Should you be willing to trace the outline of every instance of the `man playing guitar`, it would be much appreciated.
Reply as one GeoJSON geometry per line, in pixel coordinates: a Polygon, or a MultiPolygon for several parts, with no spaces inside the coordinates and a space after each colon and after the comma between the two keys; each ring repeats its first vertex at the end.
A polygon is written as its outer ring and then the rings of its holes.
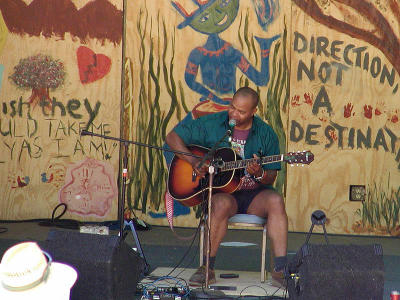
{"type": "MultiPolygon", "coordinates": [[[[215,283],[214,265],[218,248],[227,231],[228,219],[238,213],[244,213],[256,215],[267,219],[267,230],[272,243],[275,269],[272,273],[273,283],[278,286],[284,286],[283,271],[287,263],[287,239],[288,221],[282,196],[274,190],[272,186],[281,167],[279,162],[262,166],[254,161],[245,168],[245,174],[240,181],[239,188],[232,193],[217,193],[212,196],[210,239],[211,243],[210,250],[210,258],[209,283],[215,283]]],[[[252,89],[248,87],[243,87],[237,90],[227,111],[204,116],[184,124],[178,124],[166,137],[167,144],[174,150],[185,152],[189,152],[188,145],[195,144],[205,147],[212,147],[230,128],[230,124],[236,124],[233,130],[232,141],[223,141],[220,146],[233,148],[237,154],[246,159],[254,157],[279,154],[280,150],[277,136],[273,129],[257,116],[255,116],[259,99],[258,94],[252,89]]],[[[200,159],[182,154],[176,154],[179,158],[189,162],[197,176],[203,177],[206,173],[207,165],[200,166],[200,159]]],[[[205,281],[206,267],[202,265],[190,279],[191,285],[203,285],[205,281]]]]}

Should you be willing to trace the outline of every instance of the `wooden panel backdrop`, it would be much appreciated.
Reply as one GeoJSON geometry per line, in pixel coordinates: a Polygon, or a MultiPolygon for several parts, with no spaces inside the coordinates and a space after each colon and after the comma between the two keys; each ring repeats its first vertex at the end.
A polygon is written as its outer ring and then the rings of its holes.
{"type": "MultiPolygon", "coordinates": [[[[163,1],[126,1],[126,62],[121,70],[123,0],[69,1],[0,1],[0,125],[1,173],[0,209],[1,219],[19,219],[49,217],[52,209],[61,201],[69,204],[69,217],[90,220],[115,219],[117,208],[116,188],[119,148],[117,144],[91,137],[78,137],[79,130],[87,126],[95,132],[118,137],[121,117],[123,137],[136,141],[162,146],[167,132],[184,119],[226,109],[234,90],[240,86],[248,85],[258,90],[262,98],[257,112],[278,132],[282,152],[307,149],[315,153],[315,161],[308,167],[283,168],[275,186],[285,197],[291,231],[308,231],[312,210],[323,209],[329,218],[328,231],[332,233],[355,234],[399,235],[400,188],[399,107],[399,38],[400,8],[397,1],[347,1],[323,0],[300,1],[257,0],[163,1]],[[365,185],[366,201],[349,201],[349,185],[365,185]],[[124,75],[123,114],[120,114],[121,71],[124,75]],[[38,85],[36,79],[42,68],[47,78],[40,77],[47,85],[38,85]],[[240,58],[236,63],[230,59],[233,52],[240,58]]],[[[127,216],[137,216],[152,224],[168,224],[164,202],[169,156],[159,151],[130,145],[127,198],[127,216]]],[[[174,201],[174,223],[178,226],[196,226],[199,207],[187,208],[174,201]]]]}
{"type": "MultiPolygon", "coordinates": [[[[197,4],[192,0],[170,1],[142,1],[128,2],[127,13],[127,62],[125,67],[126,81],[126,97],[124,121],[134,130],[128,133],[129,138],[158,145],[163,145],[166,133],[186,117],[193,118],[209,113],[226,109],[235,89],[244,85],[248,85],[258,90],[261,96],[261,101],[258,112],[261,117],[269,121],[279,135],[282,151],[286,149],[286,135],[287,101],[289,94],[287,58],[285,54],[288,41],[287,32],[289,24],[283,13],[290,10],[283,1],[201,1],[197,4]],[[234,50],[242,58],[237,64],[230,56],[234,50]],[[201,21],[193,21],[189,15],[197,16],[198,11],[203,12],[201,21]]],[[[132,148],[128,204],[136,215],[153,224],[168,224],[165,212],[164,199],[167,175],[166,160],[160,151],[132,148]]],[[[197,226],[196,214],[200,207],[187,208],[174,201],[175,226],[197,226]]],[[[285,191],[285,168],[281,173],[277,183],[279,191],[285,191]]]]}
{"type": "MultiPolygon", "coordinates": [[[[328,217],[330,233],[399,235],[399,183],[398,108],[398,79],[399,63],[396,53],[399,42],[399,10],[396,1],[380,2],[373,6],[367,1],[312,1],[240,1],[237,16],[218,36],[240,51],[256,70],[261,69],[260,49],[255,36],[269,38],[281,34],[270,49],[270,78],[263,84],[243,74],[240,64],[236,70],[235,86],[250,85],[259,90],[262,100],[259,114],[274,127],[280,138],[282,151],[310,149],[315,155],[315,161],[308,167],[283,169],[276,186],[285,196],[291,231],[307,231],[310,225],[310,214],[317,209],[323,209],[328,217]],[[367,201],[349,202],[349,185],[365,185],[367,201]]],[[[221,15],[213,13],[213,5],[222,5],[221,1],[192,2],[194,1],[139,1],[128,6],[126,80],[129,84],[126,94],[130,96],[125,105],[131,110],[124,116],[130,120],[130,138],[161,145],[167,132],[189,112],[193,118],[203,113],[223,109],[218,106],[220,98],[230,98],[218,88],[218,78],[211,79],[214,73],[201,73],[203,66],[196,62],[196,48],[203,56],[224,55],[223,46],[216,52],[206,51],[213,27],[201,28],[189,15],[197,15],[199,7],[204,8],[203,21],[222,22],[221,15]],[[193,85],[193,74],[196,80],[211,93],[211,99],[193,85]]],[[[128,205],[136,214],[152,223],[167,224],[162,196],[165,190],[166,171],[164,159],[159,152],[136,151],[131,154],[135,169],[132,173],[128,205]]],[[[174,203],[175,224],[183,226],[195,226],[194,216],[197,208],[192,211],[174,203]]],[[[225,78],[228,82],[232,77],[225,74],[225,78]]]]}
{"type": "Polygon", "coordinates": [[[119,137],[120,123],[122,45],[122,0],[104,1],[38,1],[6,0],[0,2],[0,87],[0,170],[0,219],[16,220],[51,217],[52,210],[61,202],[68,204],[68,212],[64,217],[87,221],[117,218],[117,180],[119,156],[119,145],[99,138],[80,137],[79,132],[84,129],[100,134],[119,137]]]}
{"type": "Polygon", "coordinates": [[[310,1],[308,6],[303,1],[294,0],[292,5],[291,55],[291,80],[288,149],[304,148],[311,149],[315,155],[315,160],[305,172],[299,169],[288,169],[288,190],[286,198],[291,230],[306,231],[309,227],[309,216],[316,209],[324,209],[329,219],[329,232],[349,234],[380,234],[399,235],[400,186],[399,143],[399,93],[398,89],[400,64],[395,53],[399,48],[399,4],[394,1],[383,1],[371,6],[370,1],[346,1],[346,6],[338,1],[310,1]],[[365,185],[367,189],[366,201],[349,201],[349,185],[365,185]]]}

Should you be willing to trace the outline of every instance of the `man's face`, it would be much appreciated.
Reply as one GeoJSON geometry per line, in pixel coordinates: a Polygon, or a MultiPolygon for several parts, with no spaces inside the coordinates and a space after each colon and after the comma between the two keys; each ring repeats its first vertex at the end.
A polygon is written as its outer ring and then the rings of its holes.
{"type": "Polygon", "coordinates": [[[253,116],[258,108],[254,107],[255,103],[251,96],[235,95],[228,109],[229,120],[233,120],[232,119],[236,120],[236,128],[241,129],[248,129],[251,127],[253,116]]]}

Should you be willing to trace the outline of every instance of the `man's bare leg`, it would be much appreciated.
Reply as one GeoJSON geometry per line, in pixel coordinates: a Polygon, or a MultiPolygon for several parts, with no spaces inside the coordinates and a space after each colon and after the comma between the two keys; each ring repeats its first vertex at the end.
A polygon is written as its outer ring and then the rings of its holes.
{"type": "Polygon", "coordinates": [[[219,193],[212,196],[211,218],[210,239],[211,248],[210,246],[210,257],[215,257],[217,253],[219,246],[223,239],[226,234],[228,226],[228,219],[237,213],[237,209],[238,209],[236,201],[232,195],[223,193],[219,193]]]}
{"type": "MultiPolygon", "coordinates": [[[[229,194],[218,193],[212,196],[212,203],[210,217],[211,217],[210,242],[211,245],[210,250],[210,262],[209,283],[215,282],[215,274],[213,270],[215,259],[219,246],[227,231],[228,223],[228,219],[232,216],[237,213],[237,204],[235,199],[229,194]]],[[[197,285],[204,284],[205,280],[205,270],[204,266],[206,263],[206,259],[204,259],[203,264],[191,277],[189,281],[192,285],[196,284],[197,285]]],[[[208,245],[206,244],[204,248],[204,258],[207,254],[208,245]]],[[[206,229],[204,238],[207,242],[207,231],[206,229]]]]}
{"type": "Polygon", "coordinates": [[[280,194],[279,194],[273,190],[263,190],[255,197],[248,208],[247,213],[267,218],[267,231],[272,244],[272,249],[275,257],[282,257],[287,255],[287,244],[288,222],[284,201],[280,194]]]}

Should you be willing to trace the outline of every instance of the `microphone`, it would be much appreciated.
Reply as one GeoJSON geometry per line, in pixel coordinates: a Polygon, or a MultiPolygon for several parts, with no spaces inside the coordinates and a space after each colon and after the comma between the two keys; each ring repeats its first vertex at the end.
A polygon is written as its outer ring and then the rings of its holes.
{"type": "Polygon", "coordinates": [[[231,138],[233,131],[233,129],[236,125],[236,120],[234,119],[230,119],[228,123],[228,124],[230,128],[231,129],[228,129],[226,134],[229,136],[229,142],[231,142],[231,138]]]}

